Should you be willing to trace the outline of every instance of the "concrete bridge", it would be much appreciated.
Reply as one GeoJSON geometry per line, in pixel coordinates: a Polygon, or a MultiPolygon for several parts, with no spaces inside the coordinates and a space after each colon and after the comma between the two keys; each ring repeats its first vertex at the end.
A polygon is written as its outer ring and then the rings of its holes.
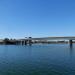
{"type": "Polygon", "coordinates": [[[18,39],[18,42],[19,40],[21,44],[27,45],[27,41],[30,46],[32,43],[31,41],[36,40],[40,41],[43,40],[68,40],[71,47],[74,39],[75,41],[75,36],[71,36],[73,37],[47,37],[35,38],[31,38],[31,37],[23,39],[18,39]]]}

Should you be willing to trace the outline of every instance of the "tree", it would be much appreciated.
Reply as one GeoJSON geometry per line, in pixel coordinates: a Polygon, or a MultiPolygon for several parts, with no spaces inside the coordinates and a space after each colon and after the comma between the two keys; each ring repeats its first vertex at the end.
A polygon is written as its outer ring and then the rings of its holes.
{"type": "Polygon", "coordinates": [[[5,44],[8,44],[9,40],[9,38],[6,38],[3,40],[5,44]]]}

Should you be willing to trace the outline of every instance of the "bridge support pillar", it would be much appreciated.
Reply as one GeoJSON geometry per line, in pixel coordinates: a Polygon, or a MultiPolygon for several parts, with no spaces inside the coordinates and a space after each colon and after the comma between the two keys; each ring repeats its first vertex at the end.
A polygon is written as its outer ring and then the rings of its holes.
{"type": "Polygon", "coordinates": [[[73,44],[72,40],[69,40],[70,47],[72,47],[73,44]]]}
{"type": "Polygon", "coordinates": [[[22,41],[20,41],[21,46],[22,45],[22,41]]]}
{"type": "Polygon", "coordinates": [[[32,43],[32,40],[29,40],[29,44],[31,47],[32,43]]]}
{"type": "Polygon", "coordinates": [[[32,45],[32,39],[31,41],[32,36],[31,38],[30,36],[28,41],[30,46],[32,45]]]}
{"type": "Polygon", "coordinates": [[[23,45],[24,41],[21,40],[21,45],[23,45]]]}
{"type": "Polygon", "coordinates": [[[27,45],[27,40],[25,40],[24,43],[24,45],[27,45]]]}

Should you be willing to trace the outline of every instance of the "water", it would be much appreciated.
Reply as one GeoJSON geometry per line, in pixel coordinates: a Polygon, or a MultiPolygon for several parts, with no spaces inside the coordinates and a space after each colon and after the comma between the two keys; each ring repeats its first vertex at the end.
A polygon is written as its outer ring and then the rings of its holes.
{"type": "Polygon", "coordinates": [[[75,75],[75,45],[73,45],[73,48],[70,48],[68,44],[53,44],[47,45],[43,44],[45,45],[38,45],[26,46],[22,46],[18,45],[18,46],[13,45],[15,46],[9,45],[1,45],[0,48],[0,75],[75,75]]]}

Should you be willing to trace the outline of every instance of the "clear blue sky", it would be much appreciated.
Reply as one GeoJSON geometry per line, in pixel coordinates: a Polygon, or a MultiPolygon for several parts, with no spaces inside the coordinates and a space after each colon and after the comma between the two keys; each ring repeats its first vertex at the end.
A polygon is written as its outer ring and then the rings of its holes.
{"type": "Polygon", "coordinates": [[[38,37],[55,36],[75,36],[75,0],[0,0],[0,38],[6,38],[4,37],[13,38],[23,38],[27,36],[38,37]]]}

